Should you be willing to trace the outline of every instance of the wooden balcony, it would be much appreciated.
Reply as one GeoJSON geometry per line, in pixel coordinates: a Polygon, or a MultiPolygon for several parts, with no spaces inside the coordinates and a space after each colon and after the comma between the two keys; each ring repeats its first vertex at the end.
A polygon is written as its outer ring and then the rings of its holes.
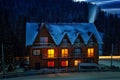
{"type": "Polygon", "coordinates": [[[49,47],[53,47],[57,46],[53,43],[34,43],[34,45],[32,46],[37,47],[42,47],[40,48],[49,47]]]}
{"type": "Polygon", "coordinates": [[[89,45],[86,45],[91,47],[97,45],[99,45],[95,42],[91,42],[87,44],[89,45]]]}
{"type": "Polygon", "coordinates": [[[72,46],[77,47],[84,47],[86,45],[83,43],[76,43],[72,46]]]}
{"type": "Polygon", "coordinates": [[[71,56],[73,58],[86,58],[87,56],[87,55],[83,53],[79,54],[72,53],[71,56]]]}
{"type": "Polygon", "coordinates": [[[70,47],[72,45],[69,43],[62,43],[61,42],[60,47],[70,47]]]}

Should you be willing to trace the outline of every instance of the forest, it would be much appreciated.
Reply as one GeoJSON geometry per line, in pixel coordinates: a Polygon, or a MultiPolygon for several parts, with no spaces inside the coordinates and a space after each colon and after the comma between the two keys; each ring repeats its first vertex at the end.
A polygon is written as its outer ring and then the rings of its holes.
{"type": "MultiPolygon", "coordinates": [[[[74,2],[71,0],[0,0],[0,45],[1,46],[2,43],[4,46],[4,50],[5,56],[11,58],[15,56],[27,56],[28,54],[25,44],[25,38],[26,22],[36,22],[40,23],[44,22],[51,23],[63,23],[61,22],[68,23],[74,22],[78,23],[85,22],[89,22],[88,20],[89,6],[94,4],[83,2],[74,2]]],[[[103,45],[103,55],[110,55],[111,53],[111,47],[112,43],[114,45],[113,49],[114,51],[114,55],[120,55],[120,35],[119,37],[120,31],[120,18],[118,15],[114,14],[109,14],[101,10],[100,6],[98,9],[98,13],[94,22],[96,26],[99,31],[100,32],[104,34],[103,39],[104,44],[103,45]]],[[[1,51],[1,47],[0,47],[0,51],[1,51]]]]}

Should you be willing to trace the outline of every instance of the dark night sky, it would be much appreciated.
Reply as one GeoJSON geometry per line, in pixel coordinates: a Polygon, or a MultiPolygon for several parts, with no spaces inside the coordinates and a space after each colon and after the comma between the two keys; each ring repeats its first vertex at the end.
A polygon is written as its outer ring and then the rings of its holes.
{"type": "Polygon", "coordinates": [[[86,1],[94,3],[92,4],[97,4],[97,5],[102,7],[102,11],[103,10],[110,13],[115,14],[119,14],[120,16],[120,0],[73,0],[76,1],[86,1]]]}

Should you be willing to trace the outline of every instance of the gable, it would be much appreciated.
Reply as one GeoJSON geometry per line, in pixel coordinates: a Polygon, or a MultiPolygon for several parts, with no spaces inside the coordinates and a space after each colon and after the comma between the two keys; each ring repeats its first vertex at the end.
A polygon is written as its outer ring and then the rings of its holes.
{"type": "Polygon", "coordinates": [[[47,38],[48,39],[48,43],[54,43],[54,42],[46,27],[44,27],[46,26],[42,24],[38,31],[38,33],[35,39],[34,43],[41,43],[40,40],[42,38],[47,38]]]}
{"type": "Polygon", "coordinates": [[[63,43],[70,43],[70,41],[66,33],[64,33],[64,35],[60,44],[63,43]]]}
{"type": "Polygon", "coordinates": [[[78,33],[78,35],[75,40],[74,43],[74,44],[77,43],[84,43],[82,36],[78,33]]]}
{"type": "Polygon", "coordinates": [[[93,42],[97,43],[97,41],[94,35],[95,34],[91,34],[90,38],[88,42],[89,43],[93,42]]]}

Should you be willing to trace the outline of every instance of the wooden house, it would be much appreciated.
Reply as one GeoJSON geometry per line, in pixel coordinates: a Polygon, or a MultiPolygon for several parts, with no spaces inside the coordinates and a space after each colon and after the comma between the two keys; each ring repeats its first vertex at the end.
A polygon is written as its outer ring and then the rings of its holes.
{"type": "Polygon", "coordinates": [[[49,68],[73,68],[78,67],[78,63],[82,63],[80,62],[87,63],[98,63],[99,49],[99,45],[103,45],[101,44],[103,43],[99,33],[93,23],[40,23],[27,23],[26,26],[26,46],[29,47],[30,57],[30,67],[34,69],[49,68]]]}

